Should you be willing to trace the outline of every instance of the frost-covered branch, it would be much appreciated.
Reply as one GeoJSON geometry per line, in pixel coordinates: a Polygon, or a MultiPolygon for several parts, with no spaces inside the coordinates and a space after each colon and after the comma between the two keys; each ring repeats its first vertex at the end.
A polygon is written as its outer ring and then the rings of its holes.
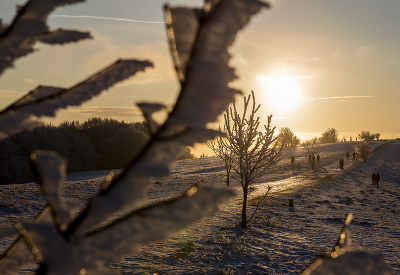
{"type": "Polygon", "coordinates": [[[152,63],[148,61],[128,60],[119,60],[111,65],[101,70],[85,80],[67,89],[55,87],[43,86],[39,86],[0,112],[0,133],[5,134],[12,134],[34,126],[35,119],[45,116],[51,117],[55,116],[57,110],[66,108],[69,106],[78,106],[123,80],[128,78],[138,72],[143,71],[148,67],[152,67],[152,63]]]}
{"type": "Polygon", "coordinates": [[[232,162],[233,156],[233,152],[229,150],[228,149],[224,144],[223,139],[219,137],[215,140],[214,140],[207,142],[208,147],[222,160],[225,166],[226,172],[227,173],[226,178],[226,185],[229,186],[230,184],[230,179],[231,171],[233,164],[233,160],[232,162]]]}
{"type": "MultiPolygon", "coordinates": [[[[33,47],[36,42],[44,39],[45,44],[46,43],[50,42],[50,33],[46,22],[49,15],[52,12],[58,7],[85,1],[86,0],[61,0],[57,1],[51,0],[30,0],[23,6],[19,6],[17,10],[17,14],[10,25],[2,28],[0,35],[0,76],[4,71],[6,69],[12,67],[15,60],[28,54],[34,51],[33,47]]],[[[76,31],[69,31],[61,33],[57,35],[52,35],[51,44],[74,42],[84,39],[91,38],[90,34],[81,33],[76,31]]]]}
{"type": "Polygon", "coordinates": [[[370,274],[394,274],[393,269],[385,262],[384,258],[378,255],[375,255],[365,251],[352,251],[348,249],[350,238],[350,234],[348,230],[348,227],[352,219],[353,214],[348,213],[343,224],[342,229],[339,235],[338,239],[333,248],[329,253],[323,254],[316,259],[307,267],[303,271],[300,275],[311,275],[330,274],[334,275],[345,274],[359,275],[370,274]]]}
{"type": "MultiPolygon", "coordinates": [[[[177,71],[181,71],[181,90],[175,105],[164,123],[159,126],[152,118],[153,113],[163,108],[161,104],[142,103],[140,107],[144,112],[150,126],[152,135],[149,142],[122,172],[116,176],[109,174],[101,189],[76,216],[72,208],[57,207],[55,202],[60,200],[60,194],[54,193],[58,188],[50,188],[42,182],[44,192],[51,192],[47,196],[49,204],[34,223],[22,223],[18,228],[40,267],[41,273],[98,274],[106,271],[109,264],[134,251],[137,243],[162,238],[170,230],[185,226],[195,220],[212,213],[220,200],[230,195],[229,193],[208,188],[196,188],[173,200],[143,208],[143,201],[151,178],[169,175],[169,166],[186,147],[215,138],[220,132],[206,128],[207,124],[216,120],[219,115],[240,91],[228,87],[228,83],[235,79],[234,69],[228,66],[230,57],[228,50],[238,32],[245,26],[253,15],[267,5],[259,0],[221,0],[206,2],[202,10],[181,7],[175,8],[165,7],[168,35],[177,71]],[[183,24],[186,20],[192,23],[183,24]]],[[[25,115],[31,112],[34,116],[53,115],[56,109],[69,105],[77,105],[93,96],[98,94],[99,90],[126,77],[127,73],[124,67],[119,72],[97,75],[69,89],[49,87],[35,91],[12,105],[4,111],[4,115],[13,116],[16,110],[25,115]]],[[[0,272],[6,273],[15,270],[16,266],[30,261],[32,257],[23,257],[13,260],[13,252],[7,249],[6,257],[0,260],[0,272]]],[[[53,175],[53,169],[38,169],[41,180],[51,178],[54,185],[60,185],[60,179],[45,174],[53,175]]],[[[37,167],[43,167],[43,161],[51,159],[47,154],[37,153],[33,159],[37,167]]],[[[19,239],[11,249],[23,247],[19,239]]],[[[150,63],[142,63],[143,67],[150,66],[150,63]]],[[[52,161],[51,163],[62,163],[62,161],[52,161]]]]}

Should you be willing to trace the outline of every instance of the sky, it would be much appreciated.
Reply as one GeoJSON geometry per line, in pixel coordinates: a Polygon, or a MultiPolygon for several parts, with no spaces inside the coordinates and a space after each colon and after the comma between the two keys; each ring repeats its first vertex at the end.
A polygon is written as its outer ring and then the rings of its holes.
{"type": "MultiPolygon", "coordinates": [[[[381,133],[381,138],[400,137],[399,121],[400,53],[400,0],[274,0],[269,2],[272,7],[255,16],[247,27],[239,35],[230,51],[233,55],[231,65],[235,67],[240,78],[231,85],[248,94],[254,89],[257,101],[262,107],[258,114],[264,124],[268,115],[273,114],[272,124],[278,129],[288,127],[302,140],[320,136],[328,127],[339,130],[339,137],[353,138],[363,130],[381,133]]],[[[150,60],[155,66],[108,90],[84,105],[58,112],[57,117],[47,120],[55,124],[68,120],[78,120],[82,122],[93,116],[109,117],[126,121],[144,120],[135,104],[140,101],[159,102],[172,105],[179,91],[179,86],[168,50],[162,7],[165,1],[157,0],[88,0],[87,2],[57,9],[50,17],[48,22],[51,28],[77,29],[90,32],[94,39],[64,46],[49,46],[38,43],[36,52],[16,61],[15,68],[7,70],[0,78],[0,108],[5,107],[40,84],[64,87],[70,87],[120,58],[150,60]]],[[[26,1],[0,1],[0,17],[4,23],[10,22],[15,13],[15,6],[26,1]]],[[[202,0],[176,0],[168,1],[172,5],[201,6],[202,0]]],[[[242,105],[242,99],[238,98],[237,104],[242,105]]]]}

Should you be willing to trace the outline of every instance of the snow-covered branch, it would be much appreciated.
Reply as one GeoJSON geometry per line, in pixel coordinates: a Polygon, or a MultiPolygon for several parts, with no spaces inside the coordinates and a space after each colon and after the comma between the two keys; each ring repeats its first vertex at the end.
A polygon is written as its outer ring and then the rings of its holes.
{"type": "MultiPolygon", "coordinates": [[[[35,222],[18,224],[18,229],[40,267],[38,273],[76,274],[80,273],[97,274],[111,271],[106,268],[109,264],[134,251],[137,243],[163,238],[170,230],[179,228],[215,211],[219,201],[230,196],[230,192],[217,191],[209,188],[194,187],[178,198],[143,208],[145,193],[152,177],[169,175],[169,167],[185,147],[215,138],[220,132],[206,128],[208,123],[214,121],[240,91],[227,86],[236,78],[233,68],[228,65],[230,58],[228,50],[237,34],[261,8],[269,6],[263,2],[256,0],[208,0],[202,9],[179,7],[175,8],[165,7],[168,35],[172,54],[181,85],[181,90],[175,105],[164,124],[159,125],[151,118],[153,113],[163,108],[161,104],[140,103],[151,128],[152,137],[143,149],[118,176],[108,175],[101,189],[77,215],[67,215],[74,210],[65,205],[56,206],[56,202],[62,202],[57,186],[62,182],[62,162],[52,155],[38,153],[32,156],[40,176],[41,183],[49,201],[49,206],[43,210],[35,222]],[[52,181],[55,186],[49,188],[48,181],[52,181]]],[[[39,88],[1,112],[3,129],[8,129],[7,120],[15,118],[20,129],[29,123],[30,116],[52,116],[57,109],[72,105],[78,105],[96,95],[102,90],[152,64],[146,61],[121,61],[69,89],[50,87],[39,88]]],[[[28,41],[28,46],[13,53],[7,53],[2,69],[11,66],[13,60],[32,51],[32,46],[38,37],[49,32],[43,21],[57,4],[51,5],[45,0],[45,13],[37,9],[38,1],[31,0],[19,13],[23,24],[26,9],[35,14],[41,24],[39,28],[19,35],[15,41],[28,41]]],[[[27,248],[18,239],[0,261],[0,273],[9,274],[20,265],[33,260],[26,254],[27,248]],[[14,255],[19,248],[22,256],[14,255]]],[[[0,49],[11,47],[9,43],[0,45],[0,49]]],[[[13,31],[17,23],[8,30],[13,31]]],[[[70,0],[62,3],[77,2],[70,0]]]]}
{"type": "Polygon", "coordinates": [[[55,87],[43,86],[38,87],[9,106],[0,112],[0,133],[7,134],[13,134],[17,132],[33,126],[36,118],[44,116],[52,117],[55,116],[57,110],[66,108],[69,106],[78,106],[123,80],[128,78],[138,72],[143,71],[148,67],[152,67],[152,63],[148,61],[128,60],[119,60],[111,65],[101,70],[85,80],[67,89],[55,87]]]}
{"type": "MultiPolygon", "coordinates": [[[[46,38],[50,33],[46,22],[49,15],[52,12],[58,7],[66,5],[73,4],[85,1],[86,0],[61,0],[57,1],[51,0],[30,0],[23,6],[18,6],[16,15],[13,21],[9,26],[1,28],[0,39],[0,76],[4,71],[6,69],[12,67],[15,60],[35,51],[33,47],[36,42],[46,38]]],[[[76,31],[74,32],[64,32],[57,35],[52,35],[51,44],[71,42],[75,42],[84,39],[91,38],[89,34],[80,33],[79,36],[76,31]]]]}

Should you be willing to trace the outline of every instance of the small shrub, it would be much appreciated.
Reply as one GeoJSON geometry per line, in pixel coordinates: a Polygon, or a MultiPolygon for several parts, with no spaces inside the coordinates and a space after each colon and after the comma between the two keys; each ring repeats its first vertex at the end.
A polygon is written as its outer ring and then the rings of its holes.
{"type": "Polygon", "coordinates": [[[194,154],[191,153],[191,149],[188,147],[186,147],[184,152],[180,155],[178,156],[177,160],[190,159],[195,158],[194,154]]]}

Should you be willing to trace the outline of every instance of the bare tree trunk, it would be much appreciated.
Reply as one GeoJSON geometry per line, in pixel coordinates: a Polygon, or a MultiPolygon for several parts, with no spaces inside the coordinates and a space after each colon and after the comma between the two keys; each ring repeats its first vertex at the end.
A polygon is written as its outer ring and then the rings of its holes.
{"type": "Polygon", "coordinates": [[[247,226],[247,206],[248,188],[248,184],[246,183],[244,183],[243,190],[243,198],[242,211],[241,222],[241,226],[242,228],[246,228],[247,226]]]}

